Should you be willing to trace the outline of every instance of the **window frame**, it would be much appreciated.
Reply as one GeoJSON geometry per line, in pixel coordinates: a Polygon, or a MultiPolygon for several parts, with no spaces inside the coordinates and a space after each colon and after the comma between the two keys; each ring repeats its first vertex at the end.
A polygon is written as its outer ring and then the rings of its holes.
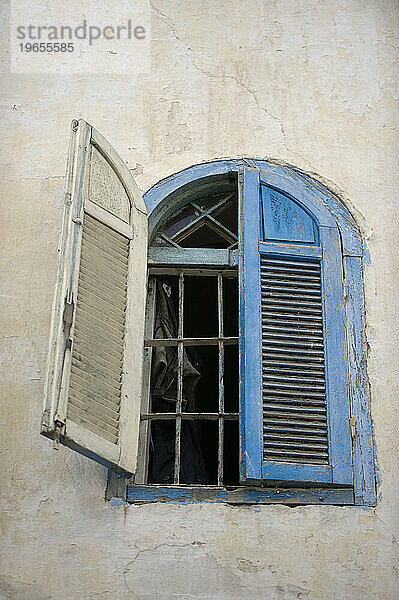
{"type": "MultiPolygon", "coordinates": [[[[210,176],[237,173],[245,167],[251,167],[257,169],[263,182],[296,198],[300,197],[301,203],[311,211],[321,214],[338,228],[341,236],[344,277],[344,294],[349,367],[349,381],[354,484],[350,489],[332,485],[307,486],[292,482],[285,482],[278,486],[257,488],[244,486],[231,490],[209,486],[171,486],[128,484],[127,502],[156,502],[160,501],[189,502],[265,503],[308,504],[340,504],[374,506],[376,502],[375,471],[375,455],[371,417],[369,407],[369,392],[366,367],[364,319],[365,306],[362,273],[363,244],[355,222],[346,207],[324,186],[299,170],[283,165],[277,165],[264,160],[235,159],[215,161],[193,166],[158,182],[143,195],[147,209],[150,238],[160,222],[186,202],[184,195],[175,203],[168,202],[168,197],[193,182],[210,176]]],[[[232,251],[220,250],[220,260],[231,265],[232,251]]],[[[149,266],[156,258],[156,249],[152,248],[149,254],[149,266]]],[[[202,252],[202,261],[207,259],[202,252]]]]}

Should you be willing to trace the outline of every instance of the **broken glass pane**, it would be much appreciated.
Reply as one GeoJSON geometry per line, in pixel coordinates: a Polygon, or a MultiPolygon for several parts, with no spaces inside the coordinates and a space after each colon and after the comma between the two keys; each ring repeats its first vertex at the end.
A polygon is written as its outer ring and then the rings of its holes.
{"type": "Polygon", "coordinates": [[[226,240],[226,239],[205,223],[196,229],[186,237],[178,242],[180,246],[188,248],[217,248],[222,249],[230,247],[231,241],[226,240]]]}
{"type": "Polygon", "coordinates": [[[238,208],[236,202],[230,202],[225,206],[220,209],[216,210],[212,215],[213,217],[229,230],[236,235],[238,235],[238,208]]]}
{"type": "Polygon", "coordinates": [[[196,219],[199,215],[190,204],[184,208],[176,214],[175,214],[169,219],[167,221],[163,230],[163,231],[168,237],[172,237],[174,235],[184,227],[196,219]]]}

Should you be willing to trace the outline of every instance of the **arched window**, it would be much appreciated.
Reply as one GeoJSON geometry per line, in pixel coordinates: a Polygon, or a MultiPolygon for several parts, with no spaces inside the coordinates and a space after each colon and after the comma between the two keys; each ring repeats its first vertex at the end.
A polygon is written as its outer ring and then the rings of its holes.
{"type": "Polygon", "coordinates": [[[354,221],[342,203],[322,185],[290,167],[246,159],[211,162],[189,168],[156,184],[144,196],[147,215],[131,175],[106,141],[86,123],[80,121],[73,132],[59,272],[55,300],[42,433],[80,451],[123,475],[132,474],[127,497],[130,501],[189,500],[256,502],[375,504],[375,485],[371,424],[368,405],[363,336],[362,242],[354,221]]]}
{"type": "Polygon", "coordinates": [[[194,181],[166,199],[150,217],[148,305],[145,342],[146,356],[138,470],[136,482],[163,484],[239,485],[239,428],[238,279],[238,192],[236,172],[194,181]]]}

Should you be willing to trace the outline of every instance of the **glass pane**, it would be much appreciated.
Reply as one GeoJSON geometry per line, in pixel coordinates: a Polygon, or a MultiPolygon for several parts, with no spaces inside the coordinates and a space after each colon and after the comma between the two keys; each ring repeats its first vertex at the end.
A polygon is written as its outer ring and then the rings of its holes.
{"type": "Polygon", "coordinates": [[[198,205],[201,209],[205,211],[209,210],[212,206],[216,205],[222,198],[220,195],[216,194],[210,194],[205,196],[204,196],[195,200],[195,204],[198,205]]]}
{"type": "Polygon", "coordinates": [[[224,372],[225,412],[238,412],[239,408],[239,389],[238,366],[238,346],[225,345],[224,350],[224,359],[225,367],[224,372]]]}
{"type": "Polygon", "coordinates": [[[157,236],[155,240],[155,244],[154,245],[158,247],[173,247],[173,244],[170,243],[166,240],[159,236],[157,236]]]}
{"type": "Polygon", "coordinates": [[[225,421],[224,440],[224,471],[223,484],[229,486],[234,486],[239,484],[239,434],[238,421],[225,421]]]}
{"type": "MultiPolygon", "coordinates": [[[[156,346],[151,348],[151,396],[152,412],[175,412],[177,395],[177,346],[156,346]]],[[[157,277],[156,296],[153,337],[159,339],[177,337],[178,325],[178,298],[179,280],[178,276],[161,275],[157,277]]]]}
{"type": "Polygon", "coordinates": [[[186,348],[186,357],[189,361],[185,365],[185,375],[183,383],[184,407],[183,411],[192,412],[218,412],[218,346],[195,346],[186,348]]]}
{"type": "Polygon", "coordinates": [[[196,338],[215,337],[218,335],[218,314],[217,277],[203,277],[185,276],[184,303],[184,337],[196,338]]]}
{"type": "Polygon", "coordinates": [[[176,424],[174,419],[170,420],[154,420],[150,422],[150,452],[148,470],[148,484],[173,484],[174,480],[175,439],[175,432],[176,424]]]}
{"type": "Polygon", "coordinates": [[[224,330],[224,337],[238,337],[238,281],[237,277],[233,278],[229,278],[223,277],[223,308],[224,330]]]}
{"type": "MultiPolygon", "coordinates": [[[[223,201],[230,202],[228,201],[233,201],[237,202],[237,188],[235,184],[233,187],[227,186],[223,190],[215,189],[213,193],[211,192],[195,200],[195,204],[196,204],[202,208],[202,210],[208,210],[212,207],[223,201]]],[[[214,212],[210,213],[214,216],[214,212]]]]}
{"type": "Polygon", "coordinates": [[[217,248],[221,249],[228,248],[231,244],[231,242],[225,239],[205,223],[204,223],[194,231],[178,242],[180,246],[188,248],[217,248]]]}
{"type": "Polygon", "coordinates": [[[233,233],[238,235],[238,207],[237,202],[231,202],[221,209],[216,210],[212,215],[218,221],[233,233]]]}
{"type": "Polygon", "coordinates": [[[163,232],[169,237],[171,237],[180,230],[198,217],[199,213],[194,210],[194,208],[189,205],[184,208],[176,213],[171,217],[167,221],[163,228],[163,232]]]}
{"type": "Polygon", "coordinates": [[[217,484],[218,437],[218,421],[187,421],[182,419],[181,446],[181,459],[180,480],[182,484],[189,484],[212,485],[217,484]]]}

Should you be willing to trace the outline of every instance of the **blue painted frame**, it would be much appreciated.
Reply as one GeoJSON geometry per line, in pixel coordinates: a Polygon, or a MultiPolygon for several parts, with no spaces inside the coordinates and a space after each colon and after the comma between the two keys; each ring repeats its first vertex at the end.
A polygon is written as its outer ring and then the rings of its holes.
{"type": "Polygon", "coordinates": [[[261,296],[260,277],[260,254],[258,247],[261,226],[260,215],[260,194],[259,173],[256,169],[245,168],[240,179],[239,190],[239,335],[240,425],[240,479],[242,483],[253,482],[258,482],[262,480],[261,462],[261,451],[263,444],[263,421],[262,414],[263,408],[260,384],[262,376],[261,361],[262,343],[260,321],[260,300],[261,296]]]}
{"type": "Polygon", "coordinates": [[[230,489],[209,486],[188,486],[184,487],[168,486],[130,485],[128,489],[127,501],[134,503],[164,502],[181,503],[192,503],[205,502],[237,504],[259,504],[282,503],[291,505],[308,504],[321,504],[354,505],[354,495],[352,489],[324,487],[295,488],[281,487],[264,488],[242,487],[230,489]]]}
{"type": "MultiPolygon", "coordinates": [[[[320,224],[329,227],[338,227],[342,245],[345,280],[346,339],[349,357],[349,386],[351,406],[351,425],[356,431],[353,447],[354,503],[358,505],[374,506],[376,502],[375,453],[369,402],[369,391],[366,368],[364,323],[365,305],[362,276],[362,265],[363,247],[360,234],[353,218],[342,202],[322,184],[307,174],[291,166],[263,160],[243,159],[217,160],[192,166],[160,181],[151,187],[144,195],[144,199],[149,217],[149,230],[153,229],[168,209],[168,197],[186,185],[203,178],[240,171],[246,167],[251,167],[260,171],[263,182],[295,198],[300,197],[303,203],[313,214],[317,213],[320,224]]],[[[130,501],[151,501],[147,492],[141,495],[140,486],[129,486],[128,497],[130,501]]],[[[284,493],[277,498],[284,502],[284,493]]],[[[154,486],[154,496],[158,495],[156,486],[154,486]]],[[[337,499],[331,503],[339,503],[337,499]]],[[[295,496],[295,490],[290,492],[295,496]]]]}

